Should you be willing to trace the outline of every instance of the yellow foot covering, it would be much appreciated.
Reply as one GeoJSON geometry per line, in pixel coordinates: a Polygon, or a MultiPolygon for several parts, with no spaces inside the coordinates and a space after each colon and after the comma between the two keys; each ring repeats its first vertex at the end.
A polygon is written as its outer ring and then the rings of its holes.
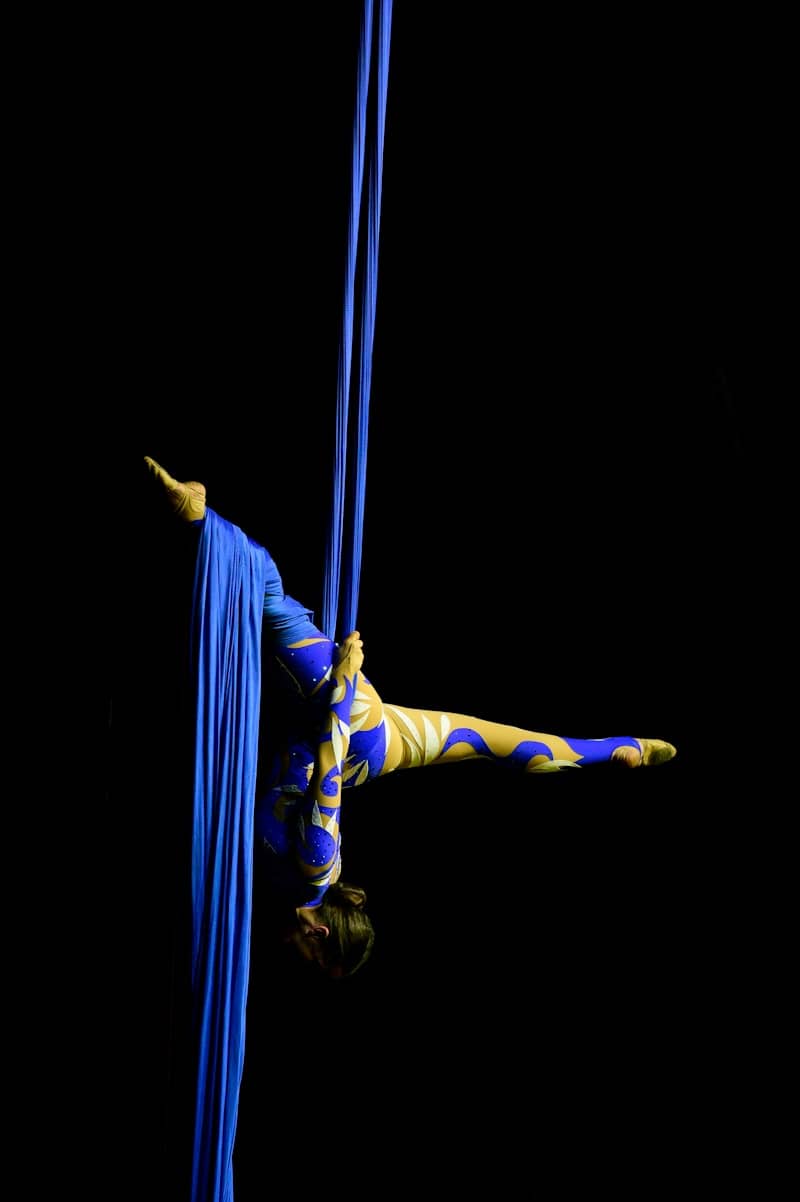
{"type": "Polygon", "coordinates": [[[192,522],[204,519],[206,508],[206,487],[197,481],[181,482],[177,481],[151,457],[145,456],[145,462],[152,475],[158,480],[173,511],[183,520],[192,522]]]}
{"type": "Polygon", "coordinates": [[[677,754],[676,747],[662,739],[638,739],[642,746],[642,753],[641,766],[656,766],[671,760],[677,754]]]}
{"type": "Polygon", "coordinates": [[[635,748],[625,746],[616,748],[612,756],[612,760],[630,767],[655,766],[662,764],[674,758],[677,753],[676,748],[671,744],[663,740],[639,738],[637,739],[642,749],[640,756],[635,748]]]}

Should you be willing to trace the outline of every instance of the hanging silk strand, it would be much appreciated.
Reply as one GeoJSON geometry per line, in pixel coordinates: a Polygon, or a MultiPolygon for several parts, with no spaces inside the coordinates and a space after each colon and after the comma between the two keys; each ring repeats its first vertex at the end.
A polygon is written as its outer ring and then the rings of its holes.
{"type": "Polygon", "coordinates": [[[370,162],[367,196],[367,235],[360,316],[361,337],[357,394],[358,406],[355,421],[351,423],[352,356],[358,252],[361,229],[360,214],[363,190],[370,70],[373,53],[373,4],[367,0],[361,32],[351,184],[351,208],[349,224],[342,326],[338,376],[331,516],[323,591],[322,627],[329,637],[336,638],[341,616],[343,635],[356,626],[360,582],[367,455],[367,443],[376,303],[382,178],[392,5],[391,0],[382,0],[378,13],[376,131],[370,162]],[[345,596],[341,598],[343,573],[345,596]]]}
{"type": "Polygon", "coordinates": [[[356,628],[360,588],[369,422],[374,338],[377,298],[378,266],[383,160],[391,19],[391,0],[381,6],[378,45],[378,97],[376,121],[376,135],[370,164],[367,227],[368,242],[364,278],[364,293],[362,305],[361,344],[357,437],[353,495],[353,506],[349,552],[345,560],[345,589],[342,604],[342,633],[346,634],[356,628]]]}

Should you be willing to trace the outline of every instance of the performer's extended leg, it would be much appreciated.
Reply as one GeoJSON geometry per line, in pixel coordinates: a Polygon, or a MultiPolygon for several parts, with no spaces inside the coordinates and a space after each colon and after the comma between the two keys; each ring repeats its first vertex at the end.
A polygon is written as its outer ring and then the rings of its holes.
{"type": "Polygon", "coordinates": [[[385,703],[384,708],[390,735],[384,773],[399,769],[474,758],[484,758],[509,765],[525,772],[539,772],[613,761],[631,767],[659,764],[674,757],[675,749],[671,744],[658,740],[626,736],[595,739],[578,739],[527,730],[456,713],[408,708],[385,703]]]}

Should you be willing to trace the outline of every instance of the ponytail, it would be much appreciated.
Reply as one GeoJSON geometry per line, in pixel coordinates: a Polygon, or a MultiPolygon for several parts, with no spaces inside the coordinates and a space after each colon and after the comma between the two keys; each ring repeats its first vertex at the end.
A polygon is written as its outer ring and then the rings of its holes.
{"type": "Polygon", "coordinates": [[[365,908],[367,897],[364,889],[341,880],[329,886],[324,899],[318,910],[319,918],[329,928],[329,936],[325,943],[325,965],[331,976],[344,977],[352,976],[370,957],[374,943],[374,929],[365,908]]]}

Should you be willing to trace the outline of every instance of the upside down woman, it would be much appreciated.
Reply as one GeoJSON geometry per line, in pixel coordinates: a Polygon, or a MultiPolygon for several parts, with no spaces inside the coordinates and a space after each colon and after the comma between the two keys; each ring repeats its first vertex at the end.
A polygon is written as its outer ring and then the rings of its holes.
{"type": "MultiPolygon", "coordinates": [[[[365,890],[342,880],[340,813],[342,792],[398,770],[479,758],[528,774],[614,762],[631,768],[659,766],[675,757],[676,749],[666,741],[628,736],[581,739],[522,729],[459,713],[413,708],[384,701],[362,670],[364,651],[359,631],[353,631],[337,645],[315,626],[312,613],[285,592],[280,572],[264,548],[267,564],[262,631],[284,691],[290,733],[261,774],[263,781],[255,807],[256,831],[272,881],[286,902],[291,921],[284,937],[302,959],[313,963],[331,978],[351,975],[368,960],[374,941],[374,929],[365,909],[365,890]]],[[[205,485],[177,481],[149,456],[144,459],[174,512],[186,522],[200,527],[207,515],[205,485]]]]}

